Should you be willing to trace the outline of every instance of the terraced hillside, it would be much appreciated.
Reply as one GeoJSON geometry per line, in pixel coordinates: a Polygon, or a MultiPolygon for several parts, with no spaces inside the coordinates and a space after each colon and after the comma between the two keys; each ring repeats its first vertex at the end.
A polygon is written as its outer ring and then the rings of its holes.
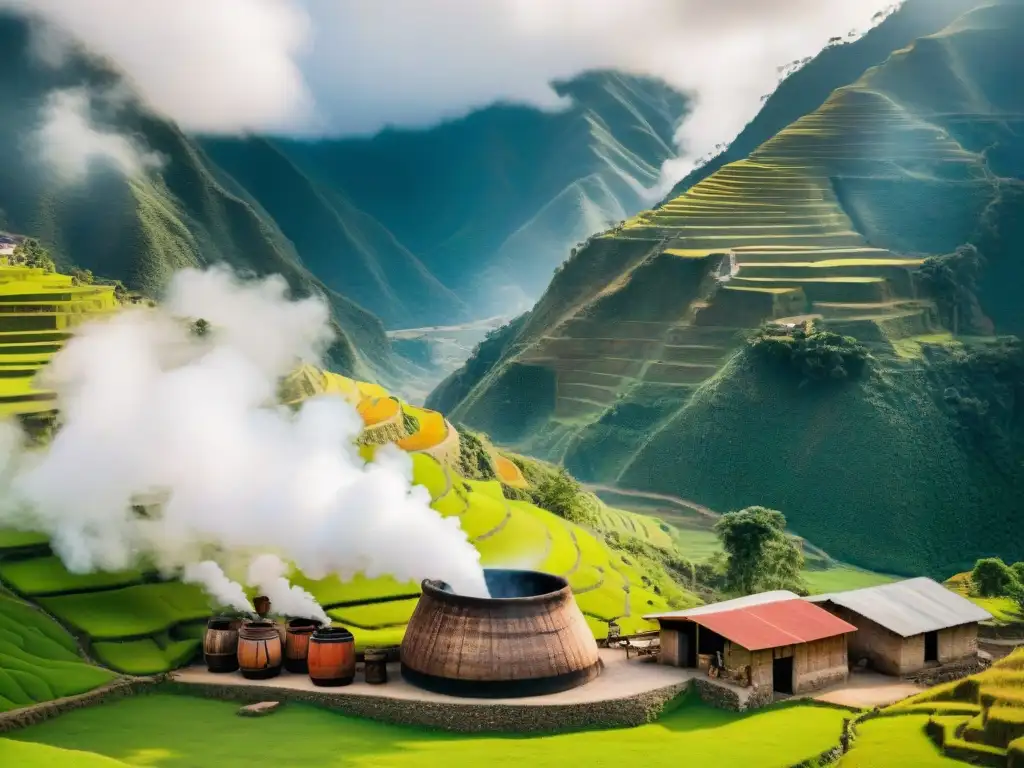
{"type": "Polygon", "coordinates": [[[34,377],[61,347],[75,325],[84,320],[113,311],[119,306],[112,287],[92,285],[83,286],[73,285],[72,277],[35,268],[0,265],[0,416],[46,412],[54,409],[54,393],[38,389],[34,377]]]}
{"type": "MultiPolygon", "coordinates": [[[[602,530],[617,530],[672,550],[672,540],[653,520],[599,506],[601,530],[588,530],[531,504],[511,498],[530,485],[517,463],[494,451],[488,458],[497,480],[473,480],[460,475],[460,435],[441,414],[402,403],[380,387],[307,366],[296,372],[282,387],[282,401],[294,405],[313,395],[341,396],[356,406],[366,425],[361,439],[363,454],[369,459],[377,446],[393,443],[412,454],[414,481],[429,490],[434,508],[444,515],[456,517],[487,565],[539,569],[567,577],[594,633],[602,638],[613,619],[627,633],[653,628],[641,615],[670,605],[695,604],[697,598],[675,586],[663,593],[664,577],[649,572],[640,562],[605,545],[602,530]]],[[[207,597],[196,586],[159,580],[155,574],[140,570],[115,573],[72,574],[50,552],[45,538],[30,533],[0,530],[0,582],[22,597],[32,601],[78,635],[92,656],[114,670],[135,674],[155,673],[177,666],[196,656],[211,608],[207,597]]],[[[400,583],[391,577],[311,580],[296,572],[293,580],[311,592],[323,605],[332,619],[352,629],[359,647],[399,644],[420,592],[418,583],[400,583]]],[[[5,665],[4,647],[0,642],[0,672],[5,665]]]]}
{"type": "Polygon", "coordinates": [[[427,403],[521,451],[564,462],[581,479],[673,494],[722,510],[763,503],[784,510],[798,532],[844,560],[890,572],[947,572],[952,561],[970,563],[956,540],[917,541],[944,497],[958,499],[948,521],[996,518],[968,537],[974,552],[1019,546],[1005,539],[1022,479],[1015,468],[1007,474],[969,453],[944,411],[941,387],[962,386],[933,367],[930,349],[946,361],[953,329],[966,333],[1012,332],[1024,325],[1024,311],[1007,295],[1024,268],[1010,211],[1023,212],[1011,163],[1024,154],[1017,129],[1024,107],[1012,83],[1019,68],[1018,32],[1024,31],[1024,4],[1009,0],[977,8],[943,31],[902,50],[755,149],[748,157],[726,165],[674,199],[597,238],[568,262],[531,313],[489,342],[497,358],[470,377],[460,372],[439,386],[427,403]],[[829,393],[793,392],[738,355],[746,336],[764,322],[787,324],[806,319],[862,341],[876,358],[869,381],[829,393]],[[988,260],[977,292],[985,317],[948,328],[916,272],[923,259],[974,241],[988,260]],[[853,503],[843,505],[807,494],[824,471],[853,503]],[[892,536],[891,547],[872,548],[856,530],[865,523],[892,536]],[[842,442],[829,441],[845,418],[850,420],[842,442]],[[973,482],[979,494],[954,491],[973,482]],[[877,512],[880,492],[888,515],[877,512]]]}
{"type": "Polygon", "coordinates": [[[1017,767],[1024,756],[1024,652],[1017,651],[981,673],[965,679],[933,688],[882,710],[879,718],[863,720],[857,727],[858,737],[853,748],[841,765],[850,767],[925,764],[925,756],[931,751],[915,745],[930,740],[948,760],[949,765],[964,764],[1017,767]]]}

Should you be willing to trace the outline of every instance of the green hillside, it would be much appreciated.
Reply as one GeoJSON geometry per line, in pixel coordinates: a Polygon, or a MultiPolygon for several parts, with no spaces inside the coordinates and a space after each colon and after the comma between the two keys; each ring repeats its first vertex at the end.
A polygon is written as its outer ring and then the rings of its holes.
{"type": "Polygon", "coordinates": [[[892,573],[928,572],[941,577],[988,552],[1020,557],[1016,501],[1024,490],[1019,347],[987,341],[983,335],[1020,332],[1024,316],[1014,292],[1022,267],[1021,95],[1013,85],[1022,60],[1017,41],[1024,28],[1024,6],[1016,0],[979,8],[948,27],[903,49],[741,158],[724,166],[664,205],[592,240],[564,266],[534,310],[488,340],[466,367],[438,386],[428,403],[524,452],[559,461],[584,480],[676,495],[722,510],[761,503],[784,511],[795,531],[844,561],[892,573]],[[810,320],[816,328],[856,337],[872,355],[867,376],[839,387],[810,388],[741,352],[748,336],[764,322],[794,325],[810,320]],[[923,277],[924,258],[951,253],[964,243],[975,242],[985,259],[975,288],[956,287],[956,313],[948,312],[952,294],[923,277]]]}
{"type": "MultiPolygon", "coordinates": [[[[306,366],[295,373],[282,387],[282,401],[292,405],[318,393],[345,398],[354,404],[365,422],[361,451],[369,459],[378,445],[391,442],[412,455],[414,481],[429,491],[434,509],[446,517],[456,517],[486,566],[537,569],[566,577],[595,636],[604,637],[614,620],[626,634],[655,628],[641,616],[654,611],[697,604],[691,567],[678,553],[672,528],[652,518],[611,509],[590,494],[580,494],[581,516],[579,523],[530,503],[531,492],[552,470],[514,456],[504,456],[479,437],[460,434],[441,414],[404,404],[381,387],[306,366]],[[635,540],[644,547],[639,551],[607,542],[610,531],[627,543],[635,540]]],[[[117,672],[148,675],[179,666],[196,656],[208,616],[216,609],[196,585],[161,580],[147,570],[83,574],[70,573],[50,551],[45,537],[0,529],[0,583],[45,610],[81,638],[94,658],[117,672]]],[[[333,620],[352,629],[358,647],[399,645],[419,595],[419,583],[402,583],[391,577],[310,580],[297,571],[291,580],[314,594],[333,620]]],[[[5,662],[5,650],[0,642],[0,673],[5,662]]]]}
{"type": "Polygon", "coordinates": [[[448,324],[514,310],[537,298],[571,245],[635,213],[646,205],[638,190],[655,186],[663,162],[674,155],[672,135],[686,108],[684,97],[658,80],[595,71],[553,86],[568,102],[568,108],[550,113],[526,106],[496,105],[426,130],[386,130],[372,138],[312,141],[206,138],[201,144],[210,157],[256,198],[298,250],[305,264],[326,284],[376,313],[390,327],[448,324]]]}
{"type": "Polygon", "coordinates": [[[102,96],[112,88],[130,96],[130,86],[103,62],[82,52],[69,56],[61,67],[50,67],[31,53],[28,26],[16,17],[0,13],[0,43],[6,53],[0,62],[0,98],[4,102],[0,127],[0,229],[39,237],[53,253],[59,267],[84,267],[103,277],[122,280],[130,289],[157,296],[175,269],[221,261],[261,274],[282,273],[296,294],[323,293],[330,303],[340,335],[329,356],[335,368],[368,376],[396,376],[396,365],[380,321],[346,297],[327,288],[304,264],[294,244],[248,194],[228,182],[196,143],[174,125],[154,115],[129,97],[113,101],[102,96]],[[45,164],[35,131],[45,117],[48,97],[67,91],[87,100],[92,122],[98,130],[130,136],[143,152],[160,157],[160,164],[129,180],[111,166],[94,162],[83,182],[67,186],[45,164]]]}
{"type": "Polygon", "coordinates": [[[0,712],[50,700],[82,693],[110,682],[116,677],[111,672],[88,663],[79,655],[74,639],[61,627],[40,611],[8,595],[0,594],[0,712]]]}

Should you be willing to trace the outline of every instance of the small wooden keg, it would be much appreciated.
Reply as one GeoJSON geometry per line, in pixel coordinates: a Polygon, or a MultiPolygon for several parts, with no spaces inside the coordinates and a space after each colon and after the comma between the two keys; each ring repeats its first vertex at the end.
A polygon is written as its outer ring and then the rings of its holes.
{"type": "Polygon", "coordinates": [[[355,676],[356,659],[353,633],[342,627],[323,627],[314,631],[309,642],[307,661],[310,679],[316,686],[339,686],[351,684],[355,676]]]}
{"type": "Polygon", "coordinates": [[[269,598],[265,596],[258,596],[253,599],[254,607],[256,612],[261,618],[265,617],[270,613],[271,603],[269,598]]]}
{"type": "Polygon", "coordinates": [[[300,618],[288,620],[285,642],[284,666],[289,672],[304,674],[308,672],[307,657],[310,638],[315,630],[321,625],[313,619],[300,618]]]}
{"type": "Polygon", "coordinates": [[[239,669],[237,654],[239,621],[228,617],[216,617],[209,620],[204,638],[203,647],[204,657],[209,671],[213,673],[229,673],[239,669]]]}
{"type": "Polygon", "coordinates": [[[277,676],[281,672],[282,660],[282,648],[281,637],[276,624],[270,621],[261,620],[244,623],[238,633],[238,664],[243,676],[250,679],[265,679],[277,676]]]}
{"type": "Polygon", "coordinates": [[[364,654],[364,674],[366,683],[371,684],[382,684],[386,683],[388,678],[387,671],[387,652],[382,649],[377,649],[367,649],[364,654]]]}

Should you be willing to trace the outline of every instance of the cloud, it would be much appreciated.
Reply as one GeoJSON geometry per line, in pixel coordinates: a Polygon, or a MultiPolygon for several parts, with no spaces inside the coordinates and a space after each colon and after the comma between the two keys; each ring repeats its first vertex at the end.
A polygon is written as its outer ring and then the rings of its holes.
{"type": "Polygon", "coordinates": [[[424,126],[503,99],[555,108],[560,103],[548,83],[589,69],[608,67],[658,76],[695,96],[697,109],[678,137],[687,155],[698,156],[734,136],[758,109],[760,96],[775,87],[778,65],[816,53],[830,37],[866,27],[888,0],[445,0],[184,0],[160,3],[125,0],[0,0],[2,4],[31,10],[62,26],[92,49],[107,56],[128,72],[151,106],[177,120],[188,131],[220,133],[256,132],[319,135],[369,134],[387,125],[424,126]]]}
{"type": "Polygon", "coordinates": [[[36,147],[44,163],[65,183],[76,183],[84,180],[94,162],[104,162],[114,167],[127,176],[137,176],[149,168],[158,167],[163,163],[160,155],[144,149],[130,138],[95,124],[92,119],[90,92],[83,88],[53,91],[49,94],[43,107],[41,125],[34,135],[36,147]]]}

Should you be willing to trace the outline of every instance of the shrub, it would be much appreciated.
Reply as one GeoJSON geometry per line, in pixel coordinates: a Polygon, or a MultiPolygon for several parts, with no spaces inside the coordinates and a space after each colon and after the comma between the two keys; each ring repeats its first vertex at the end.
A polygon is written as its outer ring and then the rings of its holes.
{"type": "Polygon", "coordinates": [[[460,444],[459,471],[462,476],[478,480],[493,480],[497,478],[487,449],[480,437],[461,423],[457,427],[460,444]]]}
{"type": "Polygon", "coordinates": [[[799,377],[801,385],[809,383],[836,383],[859,378],[867,367],[868,355],[867,349],[854,338],[827,331],[819,331],[810,323],[792,327],[768,325],[761,328],[748,342],[748,346],[757,358],[782,367],[799,377]]]}
{"type": "Polygon", "coordinates": [[[598,522],[594,513],[588,506],[582,503],[582,489],[578,481],[562,466],[555,471],[547,474],[536,486],[531,495],[534,504],[572,522],[595,527],[598,522]]]}
{"type": "Polygon", "coordinates": [[[1017,583],[1014,573],[1000,558],[985,558],[977,560],[971,575],[972,584],[980,597],[995,597],[1006,596],[1017,583]]]}
{"type": "Polygon", "coordinates": [[[961,245],[954,253],[928,257],[916,272],[919,281],[935,300],[944,324],[956,334],[963,330],[985,331],[979,324],[983,316],[976,296],[978,276],[985,260],[974,245],[961,245]]]}

